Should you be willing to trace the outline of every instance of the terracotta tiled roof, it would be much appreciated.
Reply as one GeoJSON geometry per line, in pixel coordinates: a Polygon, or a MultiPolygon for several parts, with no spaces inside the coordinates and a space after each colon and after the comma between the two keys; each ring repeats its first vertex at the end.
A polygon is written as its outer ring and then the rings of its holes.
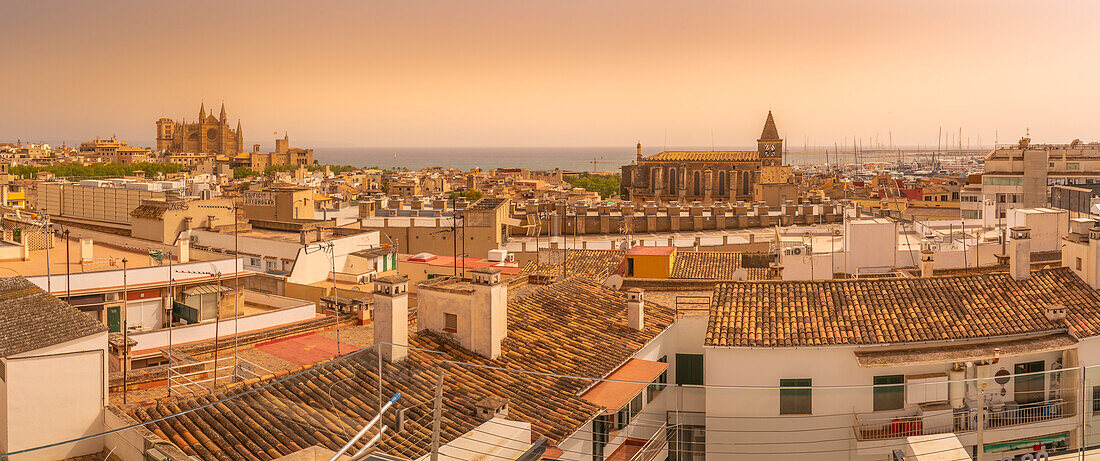
{"type": "Polygon", "coordinates": [[[761,347],[882,344],[978,338],[1047,331],[1069,328],[1078,338],[1100,334],[1100,297],[1068,268],[1036,270],[1029,279],[1018,282],[1005,273],[908,279],[877,279],[806,282],[733,282],[718,285],[712,303],[706,346],[761,347]],[[1064,304],[1070,314],[1065,323],[1047,320],[1044,310],[1050,304],[1064,304]]]}
{"type": "Polygon", "coordinates": [[[745,280],[766,280],[768,276],[768,264],[776,259],[773,254],[753,253],[748,254],[737,252],[681,251],[676,253],[670,278],[679,279],[721,280],[729,281],[736,280],[736,270],[745,266],[745,280]]]}
{"type": "Polygon", "coordinates": [[[643,160],[660,161],[703,161],[726,162],[746,162],[759,160],[759,154],[755,151],[665,151],[647,157],[643,160]]]}
{"type": "Polygon", "coordinates": [[[0,278],[0,357],[6,357],[77,339],[106,331],[103,325],[71,306],[59,300],[22,277],[0,278]]]}
{"type": "MultiPolygon", "coordinates": [[[[491,361],[465,350],[446,338],[428,331],[411,335],[410,346],[441,352],[439,354],[413,350],[405,361],[395,364],[383,362],[383,394],[403,393],[397,407],[409,407],[403,432],[388,432],[380,442],[381,450],[415,459],[427,453],[431,434],[431,403],[438,371],[446,372],[441,440],[445,443],[475,428],[482,422],[473,416],[474,404],[489,396],[503,397],[510,401],[508,419],[531,422],[533,433],[559,443],[602,410],[578,396],[592,381],[489,369],[485,365],[540,372],[602,377],[612,372],[674,321],[671,309],[647,302],[646,328],[639,332],[626,326],[626,295],[580,278],[572,278],[509,301],[509,331],[500,358],[491,361]],[[445,361],[463,362],[479,366],[461,365],[445,361]]],[[[255,390],[250,394],[147,426],[150,430],[200,459],[272,459],[316,444],[336,450],[377,413],[377,360],[372,348],[348,357],[314,367],[299,375],[268,385],[272,378],[247,384],[232,391],[255,390]]],[[[131,410],[136,420],[147,421],[225,398],[228,391],[222,390],[213,396],[165,401],[131,410]]],[[[395,428],[394,411],[390,411],[381,422],[395,428]]]]}
{"type": "Polygon", "coordinates": [[[563,275],[584,277],[597,281],[602,281],[617,271],[622,263],[626,252],[622,250],[567,250],[565,257],[565,264],[559,264],[530,262],[521,270],[521,275],[527,275],[535,277],[544,277],[552,279],[563,275]]]}

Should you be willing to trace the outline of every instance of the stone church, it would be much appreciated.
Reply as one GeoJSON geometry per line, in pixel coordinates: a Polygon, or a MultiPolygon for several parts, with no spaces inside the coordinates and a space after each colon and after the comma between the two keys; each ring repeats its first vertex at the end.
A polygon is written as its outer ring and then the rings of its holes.
{"type": "Polygon", "coordinates": [[[206,113],[204,103],[200,108],[198,121],[189,124],[186,120],[179,122],[166,118],[157,119],[157,148],[158,152],[177,153],[198,153],[234,156],[244,151],[243,136],[239,119],[235,130],[230,128],[223,102],[219,118],[206,113]]]}
{"type": "Polygon", "coordinates": [[[697,201],[704,203],[746,201],[753,200],[754,188],[760,181],[762,167],[783,166],[783,140],[779,135],[771,112],[769,111],[755,151],[667,151],[643,157],[641,153],[641,144],[637,144],[637,159],[633,164],[622,166],[621,199],[638,203],[652,202],[661,203],[676,201],[682,203],[697,201]]]}

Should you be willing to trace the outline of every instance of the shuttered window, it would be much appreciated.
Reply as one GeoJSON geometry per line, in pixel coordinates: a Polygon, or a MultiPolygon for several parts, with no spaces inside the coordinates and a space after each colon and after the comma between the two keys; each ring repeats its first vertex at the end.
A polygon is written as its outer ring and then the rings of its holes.
{"type": "Polygon", "coordinates": [[[676,384],[703,385],[703,354],[676,354],[676,384]]]}
{"type": "Polygon", "coordinates": [[[457,326],[458,320],[456,314],[446,313],[444,315],[444,331],[453,333],[457,332],[457,326]]]}

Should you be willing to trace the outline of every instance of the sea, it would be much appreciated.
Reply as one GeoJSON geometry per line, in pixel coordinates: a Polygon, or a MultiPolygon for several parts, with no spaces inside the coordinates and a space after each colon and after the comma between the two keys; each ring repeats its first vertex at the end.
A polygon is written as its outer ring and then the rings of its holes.
{"type": "MultiPolygon", "coordinates": [[[[413,170],[435,166],[467,170],[476,167],[485,170],[496,168],[525,168],[529,170],[552,170],[556,168],[566,171],[597,171],[601,172],[620,171],[620,167],[634,161],[637,152],[633,146],[596,146],[592,147],[334,147],[314,149],[315,160],[323,164],[350,165],[357,167],[377,167],[385,169],[406,168],[413,170]]],[[[787,152],[785,163],[791,165],[823,164],[827,160],[824,151],[814,152],[787,152]]],[[[643,146],[643,155],[649,155],[666,150],[721,150],[725,151],[756,150],[756,146],[691,146],[666,149],[657,147],[647,148],[643,146]]],[[[892,161],[898,158],[895,152],[863,153],[861,157],[864,161],[892,161]]],[[[841,152],[839,156],[841,162],[855,162],[856,158],[854,154],[841,152]]],[[[837,156],[829,154],[829,161],[835,164],[837,156]]],[[[915,157],[910,153],[910,160],[915,157]]]]}

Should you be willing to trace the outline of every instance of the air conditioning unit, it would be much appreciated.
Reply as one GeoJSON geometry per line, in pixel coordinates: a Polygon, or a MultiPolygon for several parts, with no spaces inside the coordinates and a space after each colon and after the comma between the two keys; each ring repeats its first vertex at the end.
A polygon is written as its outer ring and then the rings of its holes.
{"type": "Polygon", "coordinates": [[[509,253],[506,257],[506,261],[509,262],[515,262],[515,255],[511,253],[509,253]]]}
{"type": "Polygon", "coordinates": [[[803,254],[807,250],[802,246],[796,246],[794,247],[789,247],[784,249],[784,255],[789,256],[799,256],[803,254]]]}

